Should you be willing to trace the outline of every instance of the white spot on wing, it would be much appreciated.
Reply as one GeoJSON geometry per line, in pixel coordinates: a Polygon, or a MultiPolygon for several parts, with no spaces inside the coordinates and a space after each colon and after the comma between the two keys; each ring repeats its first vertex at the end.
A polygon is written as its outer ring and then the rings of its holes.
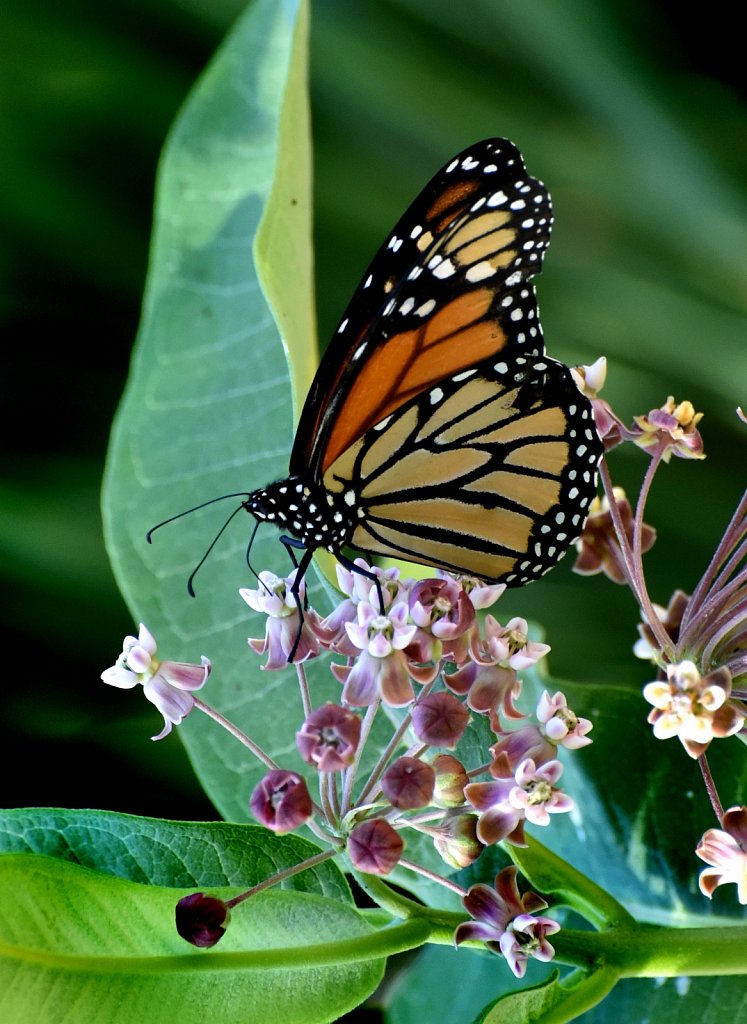
{"type": "Polygon", "coordinates": [[[456,269],[454,265],[450,259],[446,259],[441,262],[438,265],[433,271],[434,276],[440,279],[444,279],[454,274],[456,269]]]}
{"type": "Polygon", "coordinates": [[[491,265],[489,261],[485,260],[468,268],[465,275],[466,279],[472,283],[478,282],[495,275],[497,269],[491,265]]]}

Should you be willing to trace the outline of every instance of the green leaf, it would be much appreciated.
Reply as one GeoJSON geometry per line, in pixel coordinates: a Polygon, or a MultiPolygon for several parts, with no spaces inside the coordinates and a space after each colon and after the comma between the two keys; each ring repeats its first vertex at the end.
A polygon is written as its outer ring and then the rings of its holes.
{"type": "MultiPolygon", "coordinates": [[[[318,847],[295,835],[275,836],[259,826],[218,823],[173,822],[102,811],[51,809],[0,810],[0,853],[36,853],[73,862],[96,871],[108,873],[134,882],[173,887],[234,885],[246,889],[316,854],[318,847]]],[[[329,861],[284,880],[281,887],[317,893],[346,903],[352,903],[349,887],[342,873],[329,861]]]]}
{"type": "Polygon", "coordinates": [[[610,971],[601,968],[587,975],[577,972],[563,982],[559,982],[557,970],[549,980],[536,985],[505,994],[476,1018],[475,1024],[530,1024],[539,1020],[546,1024],[563,1024],[574,1019],[603,1000],[616,983],[617,975],[610,971]]]}
{"type": "Polygon", "coordinates": [[[745,1024],[747,1020],[747,996],[743,977],[703,978],[680,977],[663,979],[625,979],[619,982],[603,1003],[594,1007],[583,1016],[583,1024],[617,1024],[621,1021],[655,1021],[659,1024],[721,1024],[727,1020],[732,1024],[745,1024]]]}
{"type": "MultiPolygon", "coordinates": [[[[293,719],[273,708],[267,696],[279,686],[294,685],[294,675],[264,675],[246,644],[247,635],[262,636],[265,621],[250,611],[236,591],[254,582],[244,566],[249,522],[235,522],[195,581],[196,601],[187,596],[186,579],[237,501],[202,511],[156,533],[152,548],[145,543],[145,532],[157,522],[203,501],[230,492],[255,488],[286,473],[292,425],[290,378],[283,345],[260,285],[251,252],[255,242],[265,264],[264,276],[277,299],[280,273],[269,269],[270,261],[296,254],[283,279],[284,308],[276,313],[291,346],[313,352],[310,213],[304,5],[273,0],[254,0],[195,88],[172,131],[160,165],[151,260],[141,327],[127,389],[113,431],[104,492],[104,513],[108,546],[119,582],[135,618],[146,622],[157,638],[160,656],[193,661],[203,652],[212,658],[215,670],[204,696],[288,766],[301,765],[293,747],[293,719]],[[264,216],[270,226],[257,238],[264,216]]],[[[253,762],[239,744],[225,741],[215,724],[193,714],[182,733],[202,783],[226,819],[245,820],[251,789],[265,769],[253,762]]],[[[286,558],[271,527],[259,534],[251,555],[254,566],[286,572],[286,558]]],[[[330,678],[320,700],[339,691],[330,678]]]]}
{"type": "Polygon", "coordinates": [[[59,860],[22,854],[0,857],[0,914],[4,923],[0,952],[0,1019],[9,1024],[59,1024],[70,1019],[73,1006],[76,1024],[130,1024],[133,1020],[149,1024],[200,1024],[214,1016],[226,1024],[262,1021],[271,1024],[324,1024],[362,1001],[380,982],[384,960],[349,963],[356,941],[374,931],[354,909],[314,894],[272,890],[255,895],[243,912],[235,911],[225,936],[214,950],[197,950],[179,938],[173,925],[175,902],[183,893],[175,889],[141,885],[59,860]]]}
{"type": "Polygon", "coordinates": [[[536,961],[529,961],[526,977],[519,982],[511,972],[503,958],[494,954],[463,947],[457,949],[441,946],[430,946],[420,952],[408,970],[394,985],[386,1013],[387,1024],[422,1024],[423,1020],[438,1024],[472,1021],[483,1012],[487,1001],[499,996],[514,995],[521,986],[546,984],[557,971],[536,961]]]}

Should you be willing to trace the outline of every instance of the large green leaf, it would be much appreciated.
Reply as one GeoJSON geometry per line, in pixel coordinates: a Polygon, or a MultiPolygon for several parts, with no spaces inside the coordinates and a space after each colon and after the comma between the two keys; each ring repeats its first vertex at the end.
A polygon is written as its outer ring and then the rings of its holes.
{"type": "MultiPolygon", "coordinates": [[[[104,507],[108,546],[121,587],[136,618],[146,622],[158,639],[161,656],[190,661],[205,653],[214,660],[214,672],[204,696],[284,764],[300,764],[293,743],[294,722],[301,717],[300,704],[293,705],[294,673],[265,675],[246,645],[247,635],[263,635],[264,620],[250,612],[236,591],[254,580],[243,565],[248,533],[247,519],[235,522],[195,581],[196,601],[187,596],[186,579],[238,499],[195,514],[156,533],[152,548],[145,543],[145,532],[158,521],[220,494],[255,488],[286,473],[292,426],[291,386],[284,345],[305,354],[299,360],[307,384],[314,350],[304,5],[254,0],[195,88],[171,133],[160,167],[151,260],[143,316],[127,390],[115,425],[107,470],[104,507]],[[260,287],[256,261],[263,262],[266,287],[275,300],[274,319],[260,287]]],[[[204,786],[226,819],[246,819],[248,798],[262,768],[213,724],[193,714],[182,734],[204,786]]],[[[287,559],[271,527],[260,533],[252,552],[253,566],[288,572],[287,559]]],[[[317,701],[340,692],[325,672],[326,689],[315,690],[317,701]]]]}
{"type": "MultiPolygon", "coordinates": [[[[319,848],[296,835],[274,836],[260,826],[221,823],[173,822],[102,811],[39,808],[0,811],[0,854],[34,853],[70,861],[99,872],[108,873],[134,882],[173,887],[199,886],[210,887],[231,885],[248,888],[315,855],[319,848]]],[[[347,903],[352,903],[347,881],[329,860],[280,882],[284,888],[313,892],[347,903]]]]}
{"type": "Polygon", "coordinates": [[[214,1016],[227,1024],[260,1021],[276,1024],[324,1024],[362,1001],[379,982],[383,960],[346,964],[346,944],[373,931],[353,908],[314,894],[271,890],[252,897],[250,913],[236,913],[219,946],[209,951],[195,949],[179,938],[172,924],[178,890],[138,884],[45,856],[20,854],[0,858],[0,915],[4,923],[0,949],[0,1018],[9,1024],[61,1024],[74,1018],[77,1024],[173,1023],[198,1024],[214,1016]],[[326,943],[340,943],[317,954],[313,966],[307,961],[305,949],[326,943]]]}

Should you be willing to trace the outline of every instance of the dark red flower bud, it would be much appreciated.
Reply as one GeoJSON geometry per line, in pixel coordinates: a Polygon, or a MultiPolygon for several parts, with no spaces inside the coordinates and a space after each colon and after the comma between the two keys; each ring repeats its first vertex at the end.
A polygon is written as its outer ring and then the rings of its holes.
{"type": "Polygon", "coordinates": [[[296,773],[279,769],[268,772],[253,791],[250,801],[251,811],[259,822],[279,834],[291,831],[307,821],[313,810],[312,802],[304,779],[296,773]]]}
{"type": "Polygon", "coordinates": [[[462,736],[469,721],[469,712],[454,694],[445,692],[429,693],[417,702],[412,713],[413,730],[418,739],[432,746],[454,748],[462,736]]]}
{"type": "Polygon", "coordinates": [[[355,713],[332,703],[328,703],[312,711],[296,735],[297,746],[304,760],[321,771],[340,771],[352,763],[359,743],[361,728],[361,720],[355,713]]]}
{"type": "Polygon", "coordinates": [[[347,851],[353,865],[363,872],[374,874],[387,874],[396,866],[404,849],[404,843],[398,832],[382,818],[361,822],[351,833],[348,838],[347,851]]]}
{"type": "Polygon", "coordinates": [[[199,948],[208,948],[213,946],[222,938],[227,926],[230,914],[226,905],[221,899],[198,892],[184,897],[177,903],[175,911],[176,928],[179,935],[188,942],[199,948]]]}
{"type": "Polygon", "coordinates": [[[427,806],[432,799],[435,782],[435,772],[431,766],[414,757],[400,757],[390,765],[382,777],[381,784],[384,794],[394,807],[401,809],[412,809],[427,806]]]}

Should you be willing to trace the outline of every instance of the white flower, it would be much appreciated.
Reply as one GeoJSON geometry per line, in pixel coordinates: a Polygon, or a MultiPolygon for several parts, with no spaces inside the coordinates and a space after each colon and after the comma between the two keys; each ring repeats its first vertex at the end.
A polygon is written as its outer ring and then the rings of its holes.
{"type": "Polygon", "coordinates": [[[169,661],[158,661],[155,656],[157,647],[154,637],[144,625],[140,624],[139,637],[127,636],[124,641],[122,652],[114,665],[103,672],[100,677],[106,684],[126,689],[141,684],[146,698],[156,706],[164,718],[164,729],[152,740],[158,740],[169,734],[173,725],[178,725],[194,706],[195,701],[190,692],[201,688],[206,682],[211,670],[210,660],[203,656],[200,665],[169,661]]]}

